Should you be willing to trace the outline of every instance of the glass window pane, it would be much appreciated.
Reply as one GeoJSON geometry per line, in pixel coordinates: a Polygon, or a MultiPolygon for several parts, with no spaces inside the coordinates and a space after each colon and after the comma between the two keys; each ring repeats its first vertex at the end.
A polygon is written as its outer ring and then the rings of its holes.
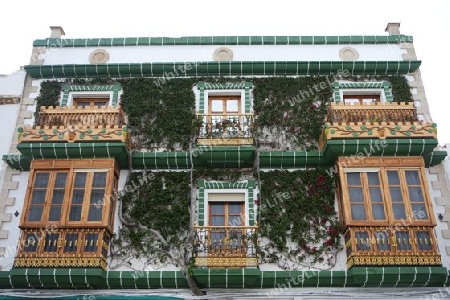
{"type": "Polygon", "coordinates": [[[405,175],[406,179],[408,185],[420,185],[420,181],[419,172],[417,171],[405,171],[405,175]]]}
{"type": "Polygon", "coordinates": [[[102,189],[91,190],[90,202],[91,204],[100,203],[98,204],[103,203],[104,193],[105,195],[105,191],[106,190],[102,189]]]}
{"type": "Polygon", "coordinates": [[[76,190],[73,190],[72,199],[72,204],[81,204],[83,203],[84,193],[84,189],[80,189],[76,190]]]}
{"type": "Polygon", "coordinates": [[[95,174],[94,172],[93,185],[91,186],[96,187],[105,187],[106,185],[106,181],[107,173],[105,172],[96,172],[95,174]]]}
{"type": "Polygon", "coordinates": [[[82,206],[77,205],[75,206],[71,206],[69,216],[69,221],[80,221],[81,219],[82,206]]]}
{"type": "Polygon", "coordinates": [[[212,100],[211,103],[211,111],[214,112],[223,112],[223,101],[221,100],[212,100]]]}
{"type": "Polygon", "coordinates": [[[100,102],[94,102],[94,106],[98,107],[99,106],[106,106],[108,102],[102,102],[104,101],[100,102]]]}
{"type": "Polygon", "coordinates": [[[351,211],[352,219],[355,220],[366,220],[366,214],[364,205],[351,205],[351,211]]]}
{"type": "Polygon", "coordinates": [[[75,182],[74,187],[77,188],[84,188],[85,186],[86,181],[87,173],[83,172],[77,172],[75,178],[75,182]]]}
{"type": "Polygon", "coordinates": [[[225,217],[223,216],[212,216],[211,219],[212,223],[211,226],[225,226],[225,217]]]}
{"type": "Polygon", "coordinates": [[[229,214],[240,214],[241,212],[241,203],[229,203],[229,214]]]}
{"type": "Polygon", "coordinates": [[[54,204],[62,204],[64,197],[65,190],[53,190],[53,195],[51,203],[54,204]]]}
{"type": "Polygon", "coordinates": [[[242,224],[241,217],[239,216],[229,216],[228,223],[229,223],[228,226],[244,226],[244,224],[242,224]]]}
{"type": "Polygon", "coordinates": [[[61,217],[61,206],[59,205],[55,205],[50,208],[49,215],[49,221],[59,221],[61,217]]]}
{"type": "Polygon", "coordinates": [[[378,185],[380,184],[379,177],[379,173],[377,172],[369,172],[367,173],[368,181],[369,185],[378,185]]]}
{"type": "Polygon", "coordinates": [[[424,204],[412,204],[412,207],[414,219],[428,219],[427,209],[426,208],[424,204]]]}
{"type": "Polygon", "coordinates": [[[412,202],[424,202],[424,196],[423,198],[422,188],[420,187],[410,187],[408,188],[410,200],[412,202]]]}
{"type": "Polygon", "coordinates": [[[383,202],[380,188],[376,187],[377,188],[372,187],[370,189],[369,187],[370,197],[372,202],[383,202]]]}
{"type": "Polygon", "coordinates": [[[212,214],[217,215],[215,214],[224,215],[225,213],[225,206],[224,204],[220,204],[216,203],[212,204],[210,202],[211,208],[211,210],[212,214]]]}
{"type": "Polygon", "coordinates": [[[46,188],[48,184],[49,178],[49,173],[36,173],[34,185],[34,187],[39,188],[46,188]]]}
{"type": "Polygon", "coordinates": [[[35,206],[37,205],[31,205],[28,213],[27,220],[30,221],[40,221],[41,219],[43,208],[41,205],[35,206]]]}
{"type": "Polygon", "coordinates": [[[101,221],[102,219],[102,210],[103,206],[90,205],[89,210],[88,217],[88,221],[101,221]]]}
{"type": "Polygon", "coordinates": [[[398,171],[388,171],[387,170],[388,180],[389,185],[400,185],[400,181],[398,173],[398,171]]]}
{"type": "Polygon", "coordinates": [[[397,220],[404,219],[406,218],[405,209],[405,208],[403,204],[393,204],[394,218],[397,220]]]}
{"type": "Polygon", "coordinates": [[[227,100],[226,102],[226,106],[227,112],[238,112],[238,100],[227,100]]]}
{"type": "Polygon", "coordinates": [[[372,204],[372,211],[373,219],[376,220],[384,220],[385,218],[384,209],[384,205],[382,204],[372,204]]]}
{"type": "Polygon", "coordinates": [[[44,204],[45,200],[46,192],[46,190],[35,190],[32,192],[32,196],[31,203],[34,204],[44,204]]]}
{"type": "Polygon", "coordinates": [[[400,187],[392,187],[389,189],[390,191],[392,202],[403,202],[403,199],[400,187]]]}
{"type": "Polygon", "coordinates": [[[361,185],[360,174],[361,173],[347,173],[347,185],[361,185]]]}
{"type": "Polygon", "coordinates": [[[55,181],[55,183],[54,187],[57,188],[64,188],[66,185],[67,173],[57,173],[55,181]]]}
{"type": "Polygon", "coordinates": [[[364,200],[362,188],[348,188],[349,192],[350,202],[364,202],[364,200]]]}

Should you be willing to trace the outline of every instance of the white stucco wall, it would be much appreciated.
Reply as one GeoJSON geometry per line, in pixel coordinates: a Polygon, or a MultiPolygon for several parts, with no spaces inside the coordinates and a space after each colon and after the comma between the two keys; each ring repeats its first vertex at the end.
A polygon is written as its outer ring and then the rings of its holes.
{"type": "MultiPolygon", "coordinates": [[[[16,134],[15,129],[16,121],[18,116],[20,104],[6,104],[4,105],[0,105],[0,121],[2,125],[2,129],[4,130],[0,136],[0,157],[4,155],[9,154],[9,150],[11,145],[12,139],[14,134],[16,134]]],[[[2,161],[0,161],[0,188],[3,184],[5,168],[8,166],[2,161]]]]}
{"type": "Polygon", "coordinates": [[[5,247],[5,253],[4,257],[0,257],[0,270],[4,271],[12,269],[20,235],[20,231],[18,227],[20,223],[24,201],[28,180],[29,172],[22,172],[18,175],[14,175],[12,178],[13,181],[17,181],[18,185],[17,189],[9,191],[9,197],[15,197],[14,206],[6,206],[5,213],[11,213],[11,222],[4,222],[2,225],[2,230],[6,230],[9,231],[7,239],[0,239],[0,247],[5,247]],[[20,213],[17,217],[13,215],[16,211],[20,213]]]}
{"type": "Polygon", "coordinates": [[[0,96],[21,96],[23,90],[26,73],[24,70],[20,70],[8,75],[0,75],[0,96]]]}
{"type": "MultiPolygon", "coordinates": [[[[131,63],[154,62],[178,62],[201,61],[213,61],[213,54],[216,49],[223,46],[219,45],[200,45],[184,46],[179,45],[175,46],[128,46],[106,47],[54,48],[49,48],[44,53],[39,55],[39,59],[44,59],[44,65],[73,64],[89,64],[89,57],[92,52],[97,49],[104,49],[109,53],[110,57],[108,63],[131,63]]],[[[373,60],[374,61],[398,61],[403,60],[402,55],[405,51],[397,44],[359,45],[347,45],[235,45],[225,46],[233,50],[233,61],[340,61],[339,50],[345,47],[351,47],[359,52],[359,61],[373,60]]]]}
{"type": "Polygon", "coordinates": [[[432,188],[432,181],[437,181],[438,179],[437,174],[431,174],[427,168],[426,170],[426,175],[429,188],[430,195],[433,208],[433,214],[436,220],[437,224],[435,228],[435,235],[437,240],[437,244],[439,251],[441,255],[442,265],[444,267],[450,268],[450,258],[447,254],[445,247],[450,245],[450,239],[444,239],[442,233],[443,230],[448,230],[447,222],[443,222],[438,219],[439,212],[444,216],[445,211],[445,207],[440,205],[436,205],[435,197],[441,197],[441,190],[436,190],[432,188]]]}

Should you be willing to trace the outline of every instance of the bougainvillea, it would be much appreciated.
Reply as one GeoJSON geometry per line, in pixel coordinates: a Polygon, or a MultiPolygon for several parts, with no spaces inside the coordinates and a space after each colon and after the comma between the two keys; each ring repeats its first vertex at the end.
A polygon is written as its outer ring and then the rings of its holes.
{"type": "Polygon", "coordinates": [[[326,174],[324,169],[291,171],[281,170],[266,172],[260,172],[261,185],[260,198],[257,203],[258,207],[261,242],[259,246],[261,262],[277,263],[282,268],[291,269],[303,266],[310,266],[323,263],[327,266],[333,266],[337,251],[341,249],[339,232],[340,228],[335,208],[335,200],[334,179],[326,174]]]}

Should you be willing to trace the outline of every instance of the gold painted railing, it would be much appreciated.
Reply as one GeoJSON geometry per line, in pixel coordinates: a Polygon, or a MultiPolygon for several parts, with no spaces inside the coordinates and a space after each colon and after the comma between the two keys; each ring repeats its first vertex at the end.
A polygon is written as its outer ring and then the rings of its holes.
{"type": "Polygon", "coordinates": [[[256,249],[257,243],[257,226],[195,226],[194,253],[195,264],[197,267],[220,268],[233,268],[254,267],[258,266],[256,249]]]}
{"type": "Polygon", "coordinates": [[[72,142],[99,141],[124,142],[131,148],[130,141],[123,111],[118,107],[108,107],[103,107],[92,108],[76,107],[41,107],[39,115],[36,118],[35,126],[26,126],[18,128],[19,138],[19,142],[72,142]]]}
{"type": "Polygon", "coordinates": [[[378,123],[383,122],[418,122],[416,110],[413,103],[396,103],[398,102],[390,103],[372,103],[365,105],[345,105],[341,102],[336,103],[332,102],[329,108],[327,118],[327,122],[339,124],[343,123],[356,122],[378,123]]]}
{"type": "Polygon", "coordinates": [[[16,257],[14,263],[14,268],[27,268],[34,267],[38,268],[43,267],[62,268],[77,267],[100,267],[106,270],[106,260],[109,249],[111,236],[105,229],[91,228],[58,229],[48,226],[44,228],[32,228],[22,229],[16,257]]]}
{"type": "Polygon", "coordinates": [[[253,145],[253,114],[198,114],[196,118],[197,130],[197,144],[200,145],[253,145]]]}
{"type": "Polygon", "coordinates": [[[433,227],[429,226],[381,227],[372,226],[368,227],[349,227],[344,234],[347,257],[347,265],[349,269],[354,266],[432,266],[441,265],[441,258],[438,252],[436,242],[434,235],[433,227]]]}

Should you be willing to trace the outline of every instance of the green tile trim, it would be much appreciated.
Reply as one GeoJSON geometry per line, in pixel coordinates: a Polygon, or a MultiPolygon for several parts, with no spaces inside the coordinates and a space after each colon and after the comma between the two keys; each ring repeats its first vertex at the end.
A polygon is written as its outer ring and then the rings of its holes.
{"type": "Polygon", "coordinates": [[[118,96],[120,89],[121,91],[121,86],[119,83],[112,85],[71,85],[65,84],[62,88],[63,92],[63,96],[61,102],[61,106],[66,106],[69,96],[70,92],[89,91],[87,92],[98,91],[113,92],[112,102],[112,106],[117,106],[118,102],[118,96]]]}
{"type": "MultiPolygon", "coordinates": [[[[255,154],[255,147],[251,146],[240,147],[236,146],[218,146],[214,147],[206,146],[200,146],[193,149],[192,157],[193,167],[198,168],[243,168],[252,167],[255,154]]],[[[186,170],[191,168],[190,152],[131,152],[131,165],[133,169],[145,169],[164,170],[173,169],[186,170]]]]}
{"type": "Polygon", "coordinates": [[[31,162],[29,159],[24,156],[20,154],[7,154],[2,156],[2,160],[10,167],[13,169],[21,171],[29,171],[31,162]]]}
{"type": "Polygon", "coordinates": [[[334,102],[341,102],[342,100],[340,94],[340,89],[383,89],[385,96],[387,102],[393,102],[393,99],[390,82],[386,81],[379,82],[333,82],[332,85],[334,92],[334,102]]]}
{"type": "Polygon", "coordinates": [[[304,45],[343,44],[398,44],[402,42],[413,43],[413,37],[404,35],[391,35],[389,36],[218,36],[196,37],[182,37],[178,38],[164,37],[141,37],[119,38],[72,39],[60,39],[50,38],[33,40],[33,47],[98,47],[121,46],[134,46],[138,45],[143,46],[180,45],[304,45]]]}
{"type": "Polygon", "coordinates": [[[249,216],[249,224],[250,226],[254,226],[255,224],[255,216],[254,197],[254,187],[251,187],[249,184],[248,186],[248,198],[249,216]]]}
{"type": "Polygon", "coordinates": [[[17,149],[26,159],[30,161],[34,159],[70,159],[115,158],[119,164],[121,169],[128,169],[128,153],[126,144],[117,142],[103,143],[96,142],[94,143],[21,143],[17,145],[17,149]]]}
{"type": "Polygon", "coordinates": [[[204,226],[205,222],[204,223],[204,218],[205,198],[205,192],[204,194],[205,186],[205,180],[197,180],[198,196],[197,201],[199,209],[198,216],[198,225],[200,226],[204,226]],[[203,207],[203,211],[200,211],[200,207],[203,207]]]}
{"type": "MultiPolygon", "coordinates": [[[[192,68],[181,73],[180,76],[190,76],[195,77],[224,75],[220,73],[220,68],[230,68],[225,76],[275,76],[280,75],[284,76],[297,75],[331,75],[335,74],[340,70],[348,70],[351,75],[388,75],[407,74],[413,72],[420,67],[421,61],[329,61],[325,62],[317,61],[233,61],[231,62],[195,62],[192,68]]],[[[27,65],[24,68],[31,77],[36,79],[45,78],[50,78],[54,79],[61,78],[112,77],[164,77],[167,72],[172,72],[178,68],[182,68],[185,64],[184,62],[177,62],[173,63],[132,63],[97,65],[76,65],[72,64],[58,65],[27,65]]]]}
{"type": "Polygon", "coordinates": [[[245,182],[237,182],[217,181],[208,181],[204,183],[205,190],[206,189],[246,189],[248,188],[248,184],[245,180],[245,182]]]}
{"type": "MultiPolygon", "coordinates": [[[[359,287],[363,288],[380,287],[402,288],[407,287],[448,287],[449,270],[444,267],[434,267],[418,266],[416,267],[355,267],[348,271],[262,271],[256,268],[226,269],[193,269],[193,275],[200,288],[270,289],[268,295],[275,296],[285,289],[291,287],[299,288],[304,287],[359,287]]],[[[100,269],[62,269],[42,268],[30,269],[21,268],[8,271],[0,271],[0,289],[32,289],[37,288],[58,289],[159,289],[187,289],[188,285],[185,277],[181,271],[104,271],[100,269]]]]}

